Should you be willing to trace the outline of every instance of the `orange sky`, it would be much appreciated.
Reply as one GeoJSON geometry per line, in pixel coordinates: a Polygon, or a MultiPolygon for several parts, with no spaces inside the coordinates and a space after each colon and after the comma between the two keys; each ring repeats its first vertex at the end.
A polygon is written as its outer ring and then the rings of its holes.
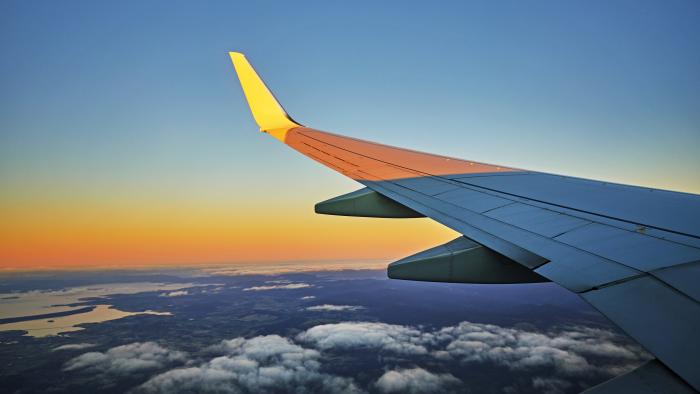
{"type": "Polygon", "coordinates": [[[3,53],[0,63],[0,270],[87,266],[215,263],[245,261],[395,259],[448,240],[457,235],[428,219],[366,219],[314,215],[313,204],[362,187],[300,155],[274,139],[258,133],[227,52],[243,51],[293,118],[303,124],[349,136],[476,161],[613,182],[700,193],[699,77],[697,55],[697,22],[690,13],[660,4],[651,12],[642,6],[636,18],[622,18],[615,24],[599,6],[528,24],[519,13],[480,7],[476,13],[457,7],[434,7],[438,17],[427,18],[423,8],[407,9],[403,23],[385,20],[397,7],[381,6],[374,12],[344,6],[340,24],[322,7],[257,7],[256,2],[228,2],[214,13],[212,4],[169,7],[169,18],[141,18],[143,9],[99,2],[81,5],[80,12],[59,2],[17,2],[3,9],[3,53]],[[289,20],[292,14],[295,28],[269,20],[289,20]],[[581,12],[596,23],[580,24],[581,12]],[[502,24],[482,15],[497,15],[502,24]]]}
{"type": "Polygon", "coordinates": [[[363,259],[395,259],[451,239],[456,235],[450,230],[427,219],[367,219],[317,215],[313,213],[313,199],[298,198],[286,200],[253,195],[249,200],[217,200],[210,197],[189,200],[163,196],[159,198],[134,195],[117,199],[76,193],[61,195],[52,191],[50,197],[25,192],[12,198],[5,196],[0,207],[3,220],[0,224],[0,268],[11,269],[64,268],[68,267],[161,264],[189,264],[262,261],[363,259]]]}

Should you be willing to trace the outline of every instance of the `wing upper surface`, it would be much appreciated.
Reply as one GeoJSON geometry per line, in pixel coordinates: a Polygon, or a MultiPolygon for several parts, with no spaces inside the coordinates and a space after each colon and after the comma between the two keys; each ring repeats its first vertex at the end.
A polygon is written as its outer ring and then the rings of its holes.
{"type": "Polygon", "coordinates": [[[296,125],[268,130],[261,128],[297,151],[409,208],[445,225],[580,295],[644,346],[671,370],[696,389],[700,389],[700,374],[696,371],[700,361],[700,342],[695,333],[700,331],[700,292],[697,284],[700,277],[700,196],[547,174],[418,152],[342,136],[296,125]]]}

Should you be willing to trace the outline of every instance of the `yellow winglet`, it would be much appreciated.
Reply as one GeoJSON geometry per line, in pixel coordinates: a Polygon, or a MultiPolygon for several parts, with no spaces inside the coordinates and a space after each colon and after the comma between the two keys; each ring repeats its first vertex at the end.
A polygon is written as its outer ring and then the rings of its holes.
{"type": "Polygon", "coordinates": [[[300,125],[292,120],[252,67],[243,54],[235,52],[229,52],[232,61],[251,111],[253,116],[261,131],[270,133],[277,138],[283,141],[286,130],[300,125]]]}

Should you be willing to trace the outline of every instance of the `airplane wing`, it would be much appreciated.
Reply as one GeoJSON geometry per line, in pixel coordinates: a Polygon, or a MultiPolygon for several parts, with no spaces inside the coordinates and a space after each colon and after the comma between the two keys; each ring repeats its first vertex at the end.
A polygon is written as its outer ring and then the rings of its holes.
{"type": "Polygon", "coordinates": [[[589,392],[682,393],[700,391],[700,198],[696,195],[543,173],[418,152],[333,134],[303,126],[289,117],[242,54],[230,52],[231,58],[253,115],[261,130],[310,158],[364,185],[363,189],[316,204],[316,213],[374,217],[428,217],[460,233],[463,237],[390,264],[388,272],[390,278],[467,283],[518,283],[552,281],[579,295],[652,353],[657,358],[633,371],[592,388],[589,392]]]}

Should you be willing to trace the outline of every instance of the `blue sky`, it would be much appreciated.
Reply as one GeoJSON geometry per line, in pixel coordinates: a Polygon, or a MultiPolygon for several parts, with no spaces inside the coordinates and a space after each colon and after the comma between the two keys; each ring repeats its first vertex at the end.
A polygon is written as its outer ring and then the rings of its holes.
{"type": "Polygon", "coordinates": [[[258,169],[280,164],[306,172],[307,165],[277,153],[268,140],[257,136],[225,52],[231,49],[244,52],[295,118],[314,127],[404,146],[519,167],[700,191],[699,179],[681,176],[700,167],[700,23],[700,4],[694,1],[645,2],[500,1],[440,3],[282,2],[32,2],[11,1],[2,3],[3,56],[0,65],[4,89],[1,99],[3,176],[73,177],[72,172],[99,178],[115,171],[126,177],[168,176],[173,169],[225,167],[235,171],[238,162],[258,169]]]}
{"type": "Polygon", "coordinates": [[[182,2],[4,1],[0,6],[0,81],[0,186],[7,196],[78,193],[96,199],[152,196],[200,202],[244,194],[252,201],[263,195],[284,193],[285,198],[308,207],[315,201],[352,190],[354,184],[257,133],[226,52],[243,51],[294,118],[311,127],[399,146],[521,168],[700,193],[700,2],[673,1],[490,1],[450,2],[182,2]]]}

